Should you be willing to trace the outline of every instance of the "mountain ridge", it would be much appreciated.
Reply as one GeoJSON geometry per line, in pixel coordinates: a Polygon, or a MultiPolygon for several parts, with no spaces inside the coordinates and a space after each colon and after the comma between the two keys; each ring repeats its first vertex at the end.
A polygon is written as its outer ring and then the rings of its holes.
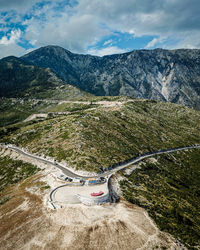
{"type": "Polygon", "coordinates": [[[88,96],[88,94],[73,86],[68,84],[61,79],[49,68],[42,68],[24,60],[13,56],[9,56],[0,60],[0,97],[7,97],[30,98],[34,98],[65,99],[75,99],[79,96],[81,98],[88,96]]]}
{"type": "Polygon", "coordinates": [[[196,49],[192,50],[188,49],[170,50],[157,49],[151,50],[135,50],[121,54],[108,55],[101,57],[89,55],[76,54],[57,46],[42,47],[23,56],[22,59],[41,67],[48,67],[62,79],[79,88],[95,95],[108,95],[112,96],[119,95],[127,95],[136,98],[143,98],[168,101],[185,105],[191,107],[200,108],[200,50],[196,49]]]}

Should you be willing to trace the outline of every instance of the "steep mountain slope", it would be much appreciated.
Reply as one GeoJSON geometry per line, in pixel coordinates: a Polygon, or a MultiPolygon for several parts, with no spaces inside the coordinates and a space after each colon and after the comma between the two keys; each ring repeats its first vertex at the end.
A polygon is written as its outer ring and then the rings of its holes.
{"type": "Polygon", "coordinates": [[[70,85],[66,84],[53,73],[50,69],[46,68],[46,69],[35,66],[21,59],[14,57],[7,57],[0,60],[0,97],[20,97],[43,98],[70,99],[74,99],[78,97],[86,97],[90,95],[70,85]]]}
{"type": "Polygon", "coordinates": [[[137,50],[127,53],[101,57],[86,55],[80,55],[72,53],[58,46],[47,46],[34,51],[22,57],[23,59],[36,65],[49,68],[60,77],[71,84],[96,95],[126,95],[138,98],[145,98],[168,101],[198,108],[200,108],[200,50],[165,50],[161,49],[149,50],[137,50]]]}

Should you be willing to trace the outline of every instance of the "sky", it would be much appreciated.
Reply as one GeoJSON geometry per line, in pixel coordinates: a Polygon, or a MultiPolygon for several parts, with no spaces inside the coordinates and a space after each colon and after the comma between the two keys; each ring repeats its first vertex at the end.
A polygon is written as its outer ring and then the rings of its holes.
{"type": "Polygon", "coordinates": [[[43,1],[39,0],[0,0],[0,58],[11,55],[20,56],[40,47],[50,45],[57,45],[62,47],[75,53],[89,54],[101,56],[111,54],[122,53],[136,49],[151,49],[160,48],[167,49],[190,48],[200,48],[200,0],[96,0],[47,0],[43,1]]]}

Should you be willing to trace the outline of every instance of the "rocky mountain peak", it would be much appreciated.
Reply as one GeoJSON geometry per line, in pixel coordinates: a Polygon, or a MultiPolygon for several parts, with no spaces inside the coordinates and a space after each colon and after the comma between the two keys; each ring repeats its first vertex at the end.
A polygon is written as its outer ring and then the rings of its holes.
{"type": "Polygon", "coordinates": [[[163,100],[182,104],[193,107],[200,108],[200,50],[178,49],[180,50],[165,50],[160,48],[152,50],[136,50],[126,53],[101,57],[76,54],[57,46],[46,46],[32,52],[22,57],[26,61],[42,67],[48,67],[56,74],[67,82],[86,91],[96,95],[126,95],[137,98],[147,98],[159,100],[163,100]]]}

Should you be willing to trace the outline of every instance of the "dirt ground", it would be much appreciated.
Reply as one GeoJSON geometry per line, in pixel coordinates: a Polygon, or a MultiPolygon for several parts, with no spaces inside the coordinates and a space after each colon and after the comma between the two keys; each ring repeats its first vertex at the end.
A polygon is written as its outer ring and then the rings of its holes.
{"type": "Polygon", "coordinates": [[[96,206],[88,207],[81,204],[75,205],[69,205],[55,211],[49,211],[41,206],[41,202],[35,195],[26,194],[25,199],[14,209],[7,211],[5,215],[1,216],[1,225],[4,227],[0,231],[0,249],[155,249],[162,249],[163,246],[167,249],[180,249],[173,242],[171,238],[157,229],[151,220],[143,209],[133,206],[123,202],[113,205],[96,206]]]}
{"type": "Polygon", "coordinates": [[[80,200],[75,196],[78,194],[84,197],[91,199],[91,200],[97,198],[91,196],[91,193],[97,193],[101,191],[103,192],[103,195],[109,194],[108,193],[107,183],[103,183],[105,184],[89,186],[85,184],[84,186],[68,186],[62,187],[56,190],[53,195],[53,200],[54,204],[67,204],[71,203],[72,204],[76,203],[80,203],[80,200]]]}
{"type": "MultiPolygon", "coordinates": [[[[42,249],[56,249],[60,250],[65,249],[73,250],[84,249],[109,250],[148,249],[182,249],[176,245],[173,238],[169,235],[159,231],[144,209],[135,206],[122,200],[116,204],[107,204],[100,206],[86,206],[82,204],[69,204],[62,208],[55,210],[51,210],[48,206],[48,199],[50,190],[58,184],[51,172],[56,170],[47,166],[43,166],[44,170],[20,183],[12,186],[5,190],[5,196],[9,194],[12,198],[0,207],[0,249],[10,250],[19,249],[29,250],[42,249]],[[44,183],[50,185],[51,189],[43,189],[44,183]]],[[[14,155],[11,157],[20,158],[20,156],[14,155]]]]}

